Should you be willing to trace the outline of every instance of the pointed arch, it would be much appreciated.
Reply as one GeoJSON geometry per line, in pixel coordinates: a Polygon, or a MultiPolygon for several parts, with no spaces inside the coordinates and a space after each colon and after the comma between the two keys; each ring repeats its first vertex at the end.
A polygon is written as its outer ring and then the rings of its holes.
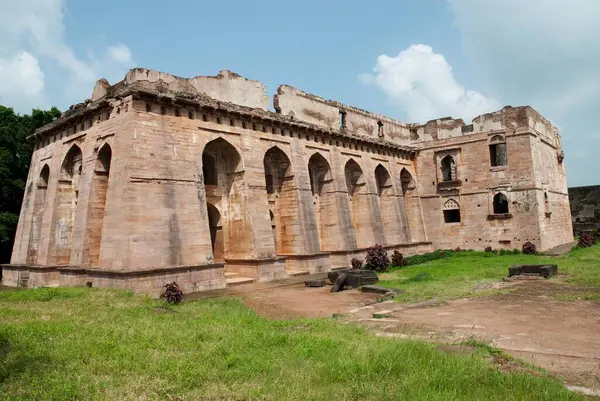
{"type": "Polygon", "coordinates": [[[459,203],[454,199],[450,198],[444,203],[442,208],[444,220],[445,223],[459,223],[461,220],[461,216],[459,203]]]}
{"type": "Polygon", "coordinates": [[[359,187],[364,187],[366,182],[364,176],[362,168],[360,166],[354,159],[350,158],[346,163],[344,170],[345,172],[346,183],[348,194],[351,196],[353,196],[359,187]]]}
{"type": "Polygon", "coordinates": [[[270,194],[281,191],[285,179],[291,177],[292,164],[288,156],[277,146],[274,146],[267,150],[263,159],[263,163],[265,174],[267,193],[270,194]]]}
{"type": "Polygon", "coordinates": [[[382,164],[378,164],[375,170],[375,175],[377,186],[378,195],[381,196],[384,192],[389,195],[393,195],[393,187],[391,177],[388,171],[382,164]]]}
{"type": "Polygon", "coordinates": [[[230,142],[220,137],[207,143],[202,154],[202,168],[205,185],[213,185],[220,188],[221,192],[228,193],[238,174],[243,172],[242,163],[242,158],[237,150],[230,142]]]}
{"type": "Polygon", "coordinates": [[[34,198],[32,222],[27,253],[27,264],[34,265],[38,264],[37,256],[40,242],[41,240],[40,236],[43,220],[43,216],[46,204],[47,190],[50,178],[50,170],[48,164],[44,164],[37,179],[34,198]]]}
{"type": "Polygon", "coordinates": [[[99,265],[103,226],[106,208],[106,203],[109,185],[109,180],[112,158],[112,147],[106,142],[100,149],[96,155],[92,177],[91,189],[90,194],[87,213],[87,229],[86,244],[83,255],[83,264],[92,267],[98,267],[99,265]]]}
{"type": "Polygon", "coordinates": [[[61,165],[61,179],[65,180],[69,180],[73,179],[76,175],[81,174],[82,170],[82,154],[81,150],[77,144],[73,144],[65,156],[61,165]]]}
{"type": "Polygon", "coordinates": [[[325,183],[331,180],[332,175],[330,166],[327,160],[318,152],[316,152],[310,157],[308,165],[311,188],[313,195],[321,194],[325,183]]]}
{"type": "Polygon", "coordinates": [[[414,189],[415,185],[412,174],[405,168],[402,168],[400,175],[401,185],[403,195],[407,195],[405,194],[410,190],[414,189]]]}
{"type": "Polygon", "coordinates": [[[52,255],[50,263],[58,265],[67,265],[70,263],[73,229],[79,198],[80,180],[83,170],[83,159],[82,152],[77,144],[73,144],[66,154],[61,165],[59,180],[55,200],[53,221],[52,221],[51,244],[52,255]]]}
{"type": "Polygon", "coordinates": [[[299,236],[296,230],[299,225],[298,218],[298,201],[295,183],[293,177],[291,160],[284,151],[277,146],[273,146],[264,153],[263,161],[267,198],[269,211],[270,223],[276,254],[292,254],[297,251],[295,245],[299,236]]]}

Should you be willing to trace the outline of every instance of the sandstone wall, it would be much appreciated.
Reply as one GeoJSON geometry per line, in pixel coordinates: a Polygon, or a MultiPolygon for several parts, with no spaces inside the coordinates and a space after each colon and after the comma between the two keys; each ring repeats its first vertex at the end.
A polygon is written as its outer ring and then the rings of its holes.
{"type": "Polygon", "coordinates": [[[572,187],[568,189],[568,193],[570,202],[572,223],[574,228],[574,234],[578,235],[585,230],[595,230],[597,225],[600,221],[600,186],[594,186],[572,187]]]}

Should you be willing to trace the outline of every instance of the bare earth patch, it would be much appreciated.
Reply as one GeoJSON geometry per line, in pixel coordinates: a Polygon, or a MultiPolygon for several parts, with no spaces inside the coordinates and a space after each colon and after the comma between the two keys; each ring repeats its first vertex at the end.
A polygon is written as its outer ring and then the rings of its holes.
{"type": "MultiPolygon", "coordinates": [[[[577,295],[599,290],[556,283],[546,280],[532,280],[515,283],[487,284],[478,289],[501,290],[482,297],[456,300],[442,303],[431,301],[416,305],[408,305],[391,302],[375,303],[377,296],[353,290],[332,294],[328,285],[322,288],[306,288],[300,285],[273,289],[248,295],[244,303],[263,316],[276,319],[285,319],[297,317],[330,317],[335,313],[346,313],[346,320],[355,321],[368,326],[379,334],[394,338],[416,338],[425,340],[445,342],[444,349],[450,352],[469,353],[472,348],[462,345],[451,345],[473,339],[488,343],[505,351],[510,355],[542,368],[558,376],[567,383],[600,389],[600,302],[577,301],[577,295]],[[572,297],[576,301],[566,302],[556,300],[562,296],[572,297]],[[379,311],[385,312],[385,318],[374,319],[373,314],[379,311]]],[[[498,360],[493,362],[502,370],[530,370],[517,362],[498,356],[498,360]]]]}

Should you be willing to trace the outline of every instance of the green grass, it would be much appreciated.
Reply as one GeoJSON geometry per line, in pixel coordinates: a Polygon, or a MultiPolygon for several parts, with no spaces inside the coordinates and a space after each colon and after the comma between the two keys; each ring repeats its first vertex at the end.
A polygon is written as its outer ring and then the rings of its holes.
{"type": "Polygon", "coordinates": [[[465,355],[442,352],[434,344],[378,338],[353,325],[344,325],[332,319],[277,321],[262,319],[235,299],[210,300],[169,306],[127,292],[86,288],[0,290],[0,400],[166,400],[211,399],[316,400],[581,400],[545,375],[537,376],[523,372],[501,373],[484,352],[465,355]]]}
{"type": "MultiPolygon", "coordinates": [[[[490,253],[468,251],[453,253],[449,257],[421,264],[398,268],[393,268],[388,272],[380,275],[381,285],[392,288],[399,288],[406,290],[395,299],[404,302],[415,302],[434,298],[442,300],[453,299],[475,295],[474,288],[501,281],[503,277],[507,276],[509,266],[517,264],[558,264],[559,273],[565,273],[570,276],[565,280],[566,284],[594,288],[600,288],[600,245],[587,248],[572,250],[569,254],[558,257],[551,257],[532,255],[514,254],[502,256],[490,253]]],[[[595,293],[585,295],[588,299],[598,299],[595,293]]]]}

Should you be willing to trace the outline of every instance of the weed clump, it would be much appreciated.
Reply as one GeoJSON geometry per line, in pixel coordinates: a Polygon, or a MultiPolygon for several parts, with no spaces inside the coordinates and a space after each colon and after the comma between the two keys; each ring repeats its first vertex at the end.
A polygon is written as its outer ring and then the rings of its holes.
{"type": "Polygon", "coordinates": [[[532,243],[528,241],[529,242],[524,243],[522,247],[522,253],[525,254],[530,255],[534,255],[537,253],[535,244],[532,243]]]}
{"type": "Polygon", "coordinates": [[[404,258],[403,254],[396,250],[395,250],[392,255],[391,262],[392,266],[399,267],[406,266],[408,261],[404,258]]]}
{"type": "Polygon", "coordinates": [[[352,258],[351,263],[352,268],[355,269],[360,269],[363,265],[363,261],[359,259],[355,258],[352,258]]]}
{"type": "Polygon", "coordinates": [[[578,247],[583,248],[589,247],[595,244],[596,240],[596,238],[590,234],[584,233],[579,237],[578,246],[578,247]]]}
{"type": "Polygon", "coordinates": [[[382,246],[377,244],[375,246],[368,248],[366,257],[365,262],[366,267],[370,270],[379,271],[385,271],[389,267],[390,263],[387,252],[382,246]]]}
{"type": "Polygon", "coordinates": [[[177,282],[173,282],[165,285],[165,291],[162,293],[160,298],[165,300],[167,303],[174,304],[179,304],[183,299],[183,292],[176,283],[177,282]]]}

